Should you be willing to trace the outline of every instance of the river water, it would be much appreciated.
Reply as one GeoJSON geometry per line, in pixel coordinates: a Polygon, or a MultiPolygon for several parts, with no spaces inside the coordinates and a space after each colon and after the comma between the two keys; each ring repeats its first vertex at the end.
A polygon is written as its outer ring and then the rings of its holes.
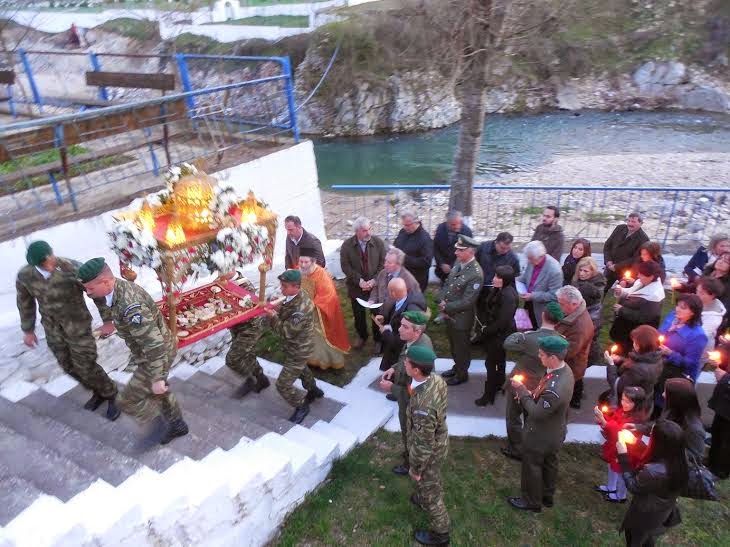
{"type": "MultiPolygon", "coordinates": [[[[612,113],[591,111],[578,113],[560,112],[526,116],[488,115],[485,121],[485,131],[477,167],[477,178],[482,181],[493,180],[503,174],[532,170],[556,156],[632,153],[730,152],[730,115],[686,112],[630,112],[612,113]]],[[[450,172],[459,131],[458,124],[443,129],[419,133],[315,141],[315,150],[319,174],[320,187],[327,188],[335,184],[430,184],[447,182],[450,172]]]]}

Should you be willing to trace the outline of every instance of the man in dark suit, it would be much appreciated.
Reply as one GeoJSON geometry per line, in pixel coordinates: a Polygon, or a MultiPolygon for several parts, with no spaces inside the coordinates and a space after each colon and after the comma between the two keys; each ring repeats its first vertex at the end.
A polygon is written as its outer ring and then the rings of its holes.
{"type": "Polygon", "coordinates": [[[285,263],[286,269],[298,269],[299,248],[309,248],[314,249],[316,257],[314,257],[317,264],[322,267],[326,267],[325,258],[320,240],[316,237],[305,230],[302,226],[301,219],[297,216],[291,215],[286,217],[284,222],[287,235],[285,250],[285,263]]]}
{"type": "Polygon", "coordinates": [[[421,291],[425,291],[428,284],[429,272],[433,259],[433,241],[428,233],[423,227],[417,214],[411,210],[403,210],[401,214],[402,227],[393,243],[394,246],[402,250],[406,255],[404,265],[413,275],[419,283],[421,291]]]}
{"type": "Polygon", "coordinates": [[[639,213],[633,212],[628,215],[626,223],[616,227],[604,244],[604,251],[605,276],[607,281],[604,294],[608,293],[617,279],[622,276],[624,271],[629,268],[638,259],[641,245],[650,239],[642,228],[643,219],[639,213]]]}
{"type": "Polygon", "coordinates": [[[463,217],[460,211],[452,210],[447,214],[446,221],[440,224],[437,228],[433,239],[435,264],[435,274],[441,280],[442,286],[450,272],[452,267],[456,260],[454,246],[460,233],[469,237],[473,235],[471,229],[463,223],[463,217]]]}
{"type": "Polygon", "coordinates": [[[380,366],[381,370],[387,370],[397,362],[404,343],[400,338],[398,333],[403,313],[407,311],[426,311],[425,299],[422,293],[409,293],[405,281],[400,278],[394,278],[388,285],[389,297],[381,308],[380,314],[375,316],[374,321],[378,326],[382,336],[383,352],[383,358],[380,366]]]}
{"type": "MultiPolygon", "coordinates": [[[[360,216],[354,222],[355,235],[347,239],[343,244],[340,251],[340,262],[341,268],[346,277],[346,284],[351,303],[356,331],[360,338],[353,344],[353,348],[358,349],[363,347],[368,337],[368,323],[367,310],[357,302],[356,297],[367,301],[376,283],[376,276],[382,270],[385,257],[385,243],[379,238],[370,234],[371,227],[369,219],[360,216]]],[[[378,328],[373,324],[373,338],[376,343],[380,342],[380,333],[378,328]]]]}

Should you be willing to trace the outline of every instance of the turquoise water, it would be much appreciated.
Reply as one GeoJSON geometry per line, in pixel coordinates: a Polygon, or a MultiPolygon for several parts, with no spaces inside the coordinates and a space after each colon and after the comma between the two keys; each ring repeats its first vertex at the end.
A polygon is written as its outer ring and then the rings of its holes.
{"type": "MultiPolygon", "coordinates": [[[[730,115],[681,112],[625,112],[621,113],[583,112],[578,115],[568,112],[557,112],[546,114],[523,116],[490,115],[486,117],[484,134],[477,170],[478,179],[488,181],[507,173],[533,170],[554,156],[589,154],[699,152],[730,152],[730,115]]],[[[425,133],[324,140],[315,141],[315,150],[321,187],[325,188],[335,184],[425,184],[443,183],[448,180],[458,136],[458,125],[425,133]]]]}

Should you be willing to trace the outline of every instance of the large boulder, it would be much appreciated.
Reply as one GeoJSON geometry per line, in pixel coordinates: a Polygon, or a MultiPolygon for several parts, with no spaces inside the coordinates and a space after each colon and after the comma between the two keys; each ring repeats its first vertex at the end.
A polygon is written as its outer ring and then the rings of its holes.
{"type": "Polygon", "coordinates": [[[660,61],[658,62],[650,61],[641,65],[634,73],[632,77],[634,83],[639,89],[640,94],[648,96],[660,96],[665,94],[673,87],[687,82],[687,71],[684,63],[673,61],[660,61]]]}
{"type": "Polygon", "coordinates": [[[699,110],[724,113],[730,111],[730,97],[720,89],[704,86],[700,86],[685,90],[679,90],[676,94],[677,103],[680,108],[694,110],[699,110]]]}

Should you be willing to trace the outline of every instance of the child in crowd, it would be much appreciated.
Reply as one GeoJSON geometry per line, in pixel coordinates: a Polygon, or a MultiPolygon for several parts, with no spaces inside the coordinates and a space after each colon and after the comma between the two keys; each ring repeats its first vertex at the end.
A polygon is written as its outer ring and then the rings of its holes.
{"type": "MultiPolygon", "coordinates": [[[[596,421],[602,429],[602,434],[606,440],[602,448],[602,456],[608,465],[608,473],[606,485],[598,485],[593,488],[604,495],[604,500],[613,503],[625,503],[627,494],[617,457],[616,444],[619,438],[619,433],[626,423],[636,424],[645,422],[648,418],[647,399],[647,394],[640,386],[629,386],[623,389],[620,406],[613,410],[605,405],[600,409],[597,405],[594,409],[596,421]]],[[[629,460],[634,468],[638,465],[646,447],[641,440],[641,433],[631,431],[636,441],[628,445],[629,460]]]]}

